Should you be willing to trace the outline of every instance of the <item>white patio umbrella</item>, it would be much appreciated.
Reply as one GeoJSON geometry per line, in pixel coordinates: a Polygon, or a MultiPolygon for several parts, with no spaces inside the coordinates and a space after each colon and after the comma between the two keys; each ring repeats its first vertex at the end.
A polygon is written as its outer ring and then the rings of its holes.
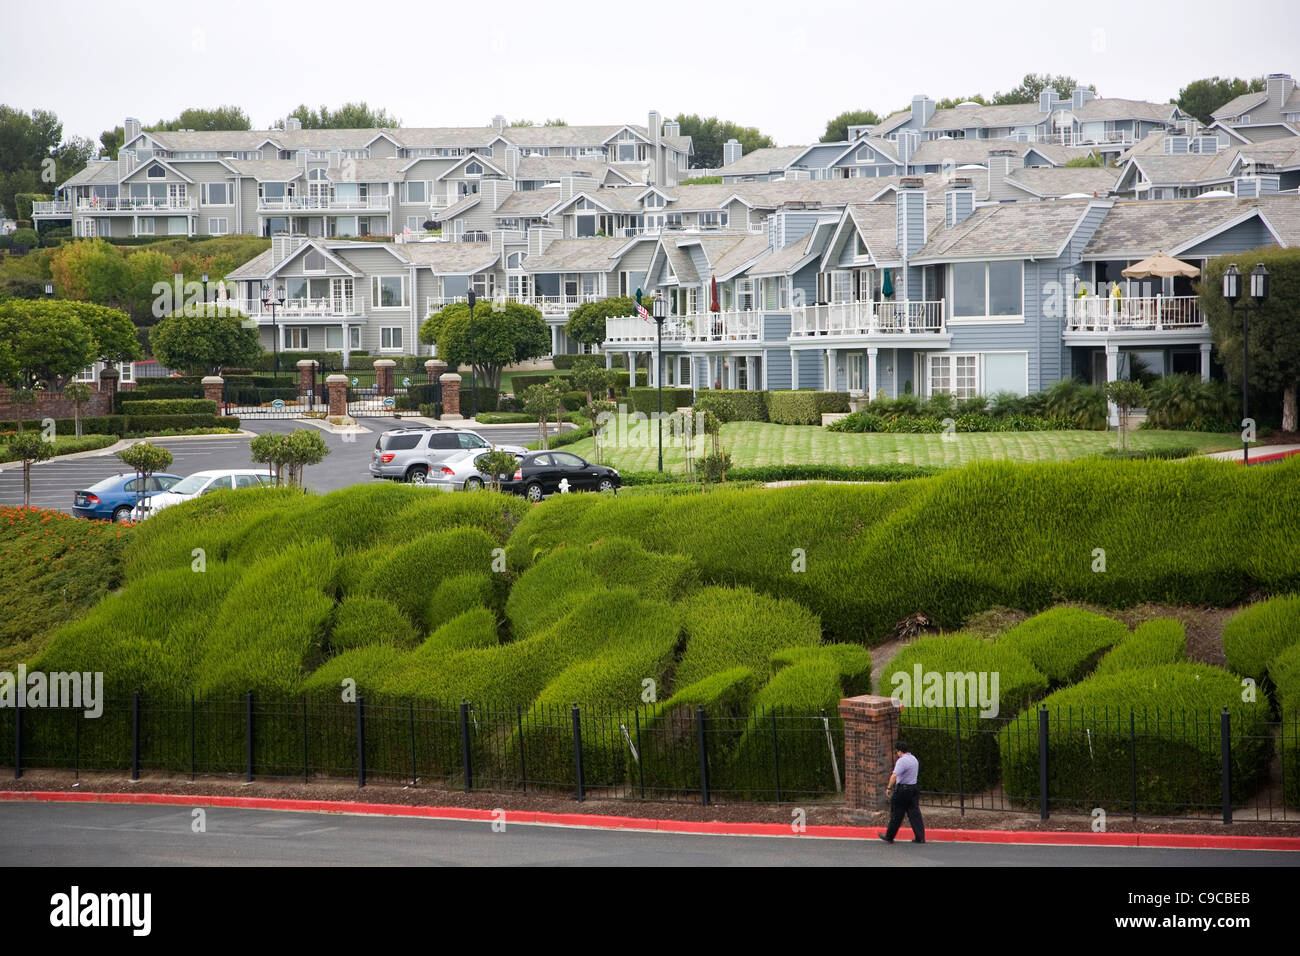
{"type": "Polygon", "coordinates": [[[1122,275],[1127,278],[1170,278],[1177,277],[1198,278],[1202,271],[1197,267],[1162,253],[1157,254],[1132,265],[1122,270],[1122,275]]]}

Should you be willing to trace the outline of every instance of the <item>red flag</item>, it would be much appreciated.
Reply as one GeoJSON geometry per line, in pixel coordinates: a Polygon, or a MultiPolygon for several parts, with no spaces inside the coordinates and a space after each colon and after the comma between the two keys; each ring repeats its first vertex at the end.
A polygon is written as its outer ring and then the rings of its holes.
{"type": "Polygon", "coordinates": [[[719,312],[720,308],[718,296],[718,290],[716,276],[711,278],[711,302],[710,309],[714,312],[719,312]]]}

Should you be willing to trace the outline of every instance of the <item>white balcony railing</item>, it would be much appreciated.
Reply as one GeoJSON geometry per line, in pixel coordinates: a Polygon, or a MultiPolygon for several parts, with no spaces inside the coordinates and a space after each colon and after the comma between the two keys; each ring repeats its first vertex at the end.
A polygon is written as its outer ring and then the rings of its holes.
{"type": "Polygon", "coordinates": [[[877,302],[861,301],[799,307],[791,310],[791,338],[832,337],[857,337],[873,335],[931,335],[944,333],[944,303],[940,301],[885,301],[877,302]]]}
{"type": "Polygon", "coordinates": [[[388,196],[377,196],[364,199],[348,200],[314,197],[293,197],[278,199],[258,198],[258,212],[271,213],[306,211],[331,212],[388,212],[390,208],[390,201],[388,196]]]}
{"type": "MultiPolygon", "coordinates": [[[[758,342],[763,338],[763,312],[750,310],[737,312],[710,312],[668,317],[663,324],[663,341],[690,344],[758,342]]],[[[606,346],[641,343],[653,343],[658,339],[654,320],[631,317],[606,318],[606,346]]]]}
{"type": "MultiPolygon", "coordinates": [[[[274,308],[274,316],[277,322],[283,319],[342,316],[350,316],[357,315],[355,298],[348,296],[314,298],[287,299],[284,305],[276,304],[274,308]]],[[[243,300],[231,300],[231,304],[250,317],[270,322],[273,310],[259,299],[245,299],[243,300]]]]}
{"type": "MultiPolygon", "coordinates": [[[[564,295],[560,296],[513,296],[498,294],[493,296],[479,296],[478,301],[481,307],[488,308],[496,301],[522,304],[537,308],[546,314],[566,314],[581,305],[602,300],[608,296],[599,294],[564,295]]],[[[467,296],[458,297],[426,297],[426,315],[437,311],[447,305],[467,302],[467,296]]]]}
{"type": "Polygon", "coordinates": [[[72,204],[69,200],[62,201],[40,201],[32,203],[32,212],[34,217],[57,216],[71,216],[72,204]]]}
{"type": "Polygon", "coordinates": [[[1094,332],[1153,331],[1199,329],[1208,327],[1195,296],[1170,296],[1114,298],[1107,296],[1088,296],[1069,300],[1066,330],[1072,332],[1094,332]]]}
{"type": "Polygon", "coordinates": [[[177,198],[153,198],[125,197],[111,198],[91,197],[78,199],[76,206],[78,212],[95,213],[149,213],[154,212],[195,211],[199,208],[197,197],[177,198]]]}

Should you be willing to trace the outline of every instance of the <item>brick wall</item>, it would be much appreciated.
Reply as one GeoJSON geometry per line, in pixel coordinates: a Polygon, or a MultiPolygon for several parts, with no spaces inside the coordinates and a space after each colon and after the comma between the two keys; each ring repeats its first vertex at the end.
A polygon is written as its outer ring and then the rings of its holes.
{"type": "MultiPolygon", "coordinates": [[[[75,403],[58,391],[38,390],[36,403],[15,403],[9,389],[0,385],[0,420],[17,420],[20,414],[26,420],[49,418],[58,419],[72,419],[75,415],[75,403]]],[[[113,414],[113,397],[117,379],[105,375],[98,384],[89,383],[93,391],[88,401],[82,403],[81,414],[83,418],[107,416],[113,414]]]]}
{"type": "Polygon", "coordinates": [[[845,739],[845,796],[851,814],[866,816],[888,808],[888,798],[885,793],[889,777],[895,762],[894,745],[898,738],[898,723],[900,705],[889,697],[864,695],[840,700],[839,711],[844,721],[845,739]]]}

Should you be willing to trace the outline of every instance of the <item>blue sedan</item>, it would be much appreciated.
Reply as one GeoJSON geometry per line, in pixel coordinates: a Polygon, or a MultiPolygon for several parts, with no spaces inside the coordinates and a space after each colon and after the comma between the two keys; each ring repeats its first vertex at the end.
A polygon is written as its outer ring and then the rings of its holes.
{"type": "MultiPolygon", "coordinates": [[[[131,520],[131,513],[137,502],[141,487],[140,480],[133,471],[108,477],[96,483],[88,489],[75,492],[72,513],[75,517],[123,522],[131,520]]],[[[151,475],[148,494],[165,492],[181,480],[181,476],[163,473],[151,475]]]]}

